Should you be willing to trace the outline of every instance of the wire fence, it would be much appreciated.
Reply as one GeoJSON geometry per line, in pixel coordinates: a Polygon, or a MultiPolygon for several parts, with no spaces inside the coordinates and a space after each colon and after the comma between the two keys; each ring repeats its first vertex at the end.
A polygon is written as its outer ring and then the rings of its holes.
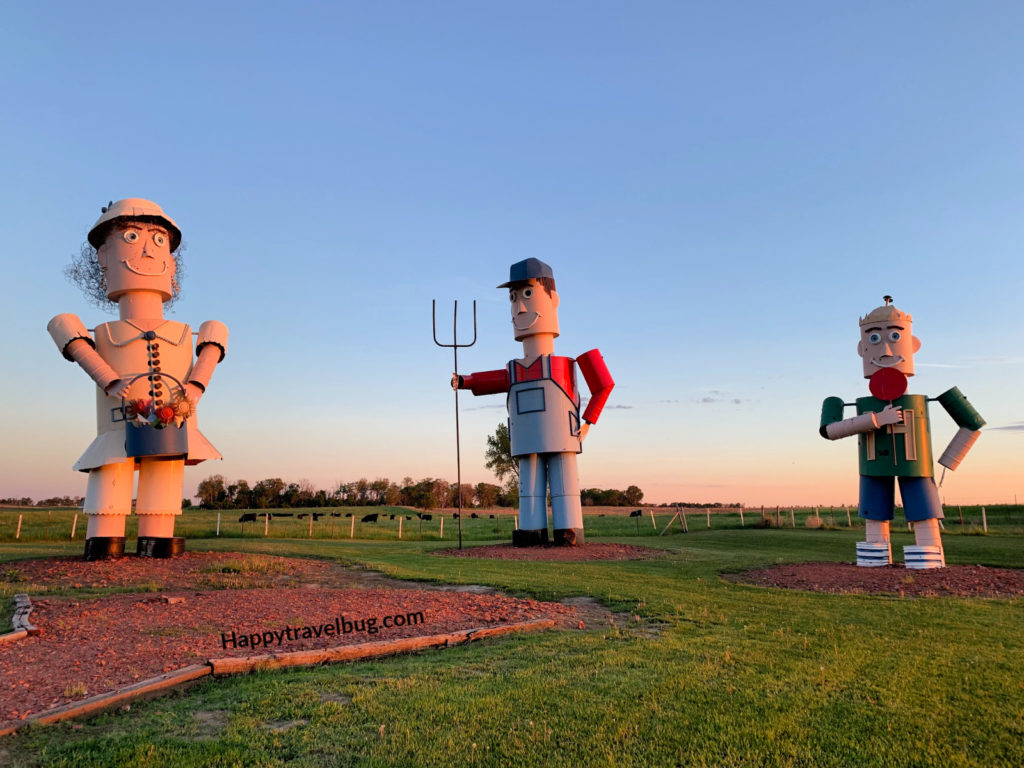
{"type": "MultiPolygon", "coordinates": [[[[452,509],[422,513],[403,507],[247,510],[222,510],[186,509],[176,521],[175,534],[189,539],[226,538],[331,539],[439,541],[458,538],[458,521],[452,509]]],[[[855,506],[791,507],[775,506],[721,509],[648,507],[636,509],[608,508],[584,508],[585,528],[588,537],[642,537],[692,534],[711,529],[764,530],[781,528],[830,531],[864,528],[855,506]]],[[[81,541],[85,539],[88,519],[81,509],[63,508],[0,508],[0,542],[81,541]]],[[[946,506],[943,527],[946,535],[1024,534],[1024,506],[1012,505],[946,506]]],[[[515,510],[464,510],[462,538],[472,541],[508,541],[518,521],[515,510]]],[[[138,518],[133,514],[126,518],[125,538],[132,539],[137,535],[138,518]]],[[[899,508],[892,527],[906,525],[899,508]]]]}

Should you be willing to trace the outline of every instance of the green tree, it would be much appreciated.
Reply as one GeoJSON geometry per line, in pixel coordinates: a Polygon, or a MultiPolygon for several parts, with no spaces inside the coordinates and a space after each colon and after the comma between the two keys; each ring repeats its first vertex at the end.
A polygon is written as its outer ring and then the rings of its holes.
{"type": "Polygon", "coordinates": [[[644,495],[643,491],[636,485],[630,485],[624,493],[626,504],[630,506],[640,505],[644,495]]]}
{"type": "Polygon", "coordinates": [[[486,438],[487,447],[485,451],[486,467],[491,470],[503,484],[509,479],[513,479],[518,486],[519,470],[519,460],[511,455],[509,431],[507,423],[500,423],[497,427],[494,434],[486,438]]]}
{"type": "Polygon", "coordinates": [[[218,508],[227,499],[227,492],[223,475],[215,474],[201,481],[198,485],[196,495],[200,500],[202,506],[208,509],[218,508]]]}

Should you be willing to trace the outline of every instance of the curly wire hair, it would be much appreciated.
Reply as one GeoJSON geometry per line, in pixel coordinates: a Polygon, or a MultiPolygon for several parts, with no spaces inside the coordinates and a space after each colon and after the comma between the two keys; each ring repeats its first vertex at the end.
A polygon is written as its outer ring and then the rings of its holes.
{"type": "MultiPolygon", "coordinates": [[[[118,304],[107,297],[107,286],[105,276],[97,257],[97,249],[87,241],[82,244],[78,254],[73,255],[70,263],[62,270],[67,280],[81,289],[89,303],[107,312],[115,312],[118,304]]],[[[176,273],[172,282],[173,288],[173,296],[164,302],[166,307],[171,307],[180,296],[180,285],[184,276],[184,266],[182,255],[186,245],[182,244],[172,254],[176,267],[176,273]]],[[[101,233],[101,241],[105,238],[107,233],[120,219],[116,219],[109,223],[107,230],[101,233]]]]}

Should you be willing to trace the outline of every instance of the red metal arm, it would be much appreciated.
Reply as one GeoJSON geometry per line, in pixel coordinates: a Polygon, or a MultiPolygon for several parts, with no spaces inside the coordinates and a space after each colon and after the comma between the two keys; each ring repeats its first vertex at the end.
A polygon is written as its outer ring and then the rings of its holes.
{"type": "Polygon", "coordinates": [[[480,372],[461,376],[460,389],[469,389],[475,395],[483,395],[507,392],[511,387],[507,368],[493,371],[480,372]]]}
{"type": "Polygon", "coordinates": [[[591,424],[596,422],[614,386],[614,382],[598,349],[593,349],[578,357],[577,361],[591,394],[591,398],[583,415],[584,421],[591,424]]]}

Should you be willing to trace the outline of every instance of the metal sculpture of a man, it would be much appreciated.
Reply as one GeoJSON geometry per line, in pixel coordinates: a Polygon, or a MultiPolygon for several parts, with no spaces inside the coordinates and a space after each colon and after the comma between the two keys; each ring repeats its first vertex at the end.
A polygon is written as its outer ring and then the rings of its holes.
{"type": "MultiPolygon", "coordinates": [[[[840,397],[829,397],[823,402],[820,435],[831,440],[858,435],[860,476],[859,515],[865,519],[866,540],[857,544],[857,564],[863,566],[891,565],[890,522],[894,518],[895,482],[898,478],[906,521],[913,523],[916,545],[903,547],[906,567],[919,569],[944,567],[945,563],[939,520],[944,517],[934,477],[927,396],[906,394],[908,376],[914,376],[914,356],[922,342],[912,334],[912,317],[891,304],[891,297],[885,296],[885,303],[860,320],[860,338],[857,350],[863,361],[863,376],[868,379],[871,395],[855,400],[856,417],[842,418],[846,405],[840,397]]],[[[934,399],[948,412],[960,429],[937,461],[944,467],[954,471],[977,439],[984,420],[955,386],[934,399]]]]}
{"type": "Polygon", "coordinates": [[[534,257],[511,265],[509,281],[498,286],[509,290],[514,338],[523,343],[523,358],[511,361],[502,369],[453,377],[453,387],[470,390],[474,395],[507,393],[511,454],[519,460],[519,526],[512,536],[516,547],[547,544],[547,496],[551,497],[554,544],[573,546],[583,543],[583,520],[576,458],[591,425],[596,422],[614,385],[600,352],[595,348],[575,359],[554,355],[554,340],[559,334],[557,311],[559,300],[551,267],[534,257]],[[576,372],[578,366],[592,394],[589,402],[581,417],[576,372]]]}

